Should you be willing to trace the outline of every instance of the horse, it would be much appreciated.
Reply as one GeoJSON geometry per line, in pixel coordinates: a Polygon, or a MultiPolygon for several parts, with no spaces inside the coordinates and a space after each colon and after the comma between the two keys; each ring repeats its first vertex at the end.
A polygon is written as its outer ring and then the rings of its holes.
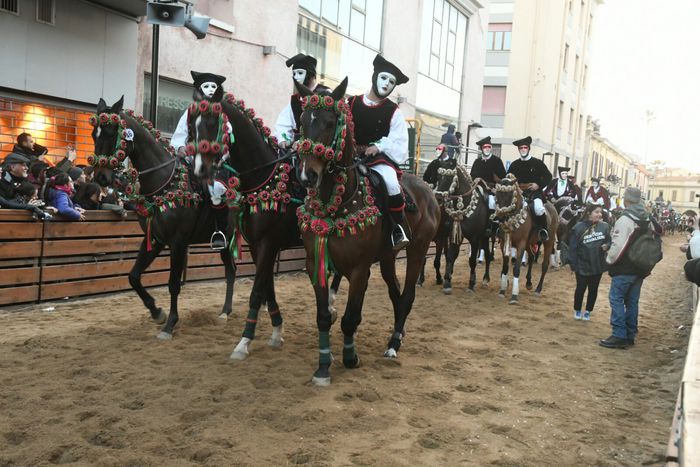
{"type": "Polygon", "coordinates": [[[188,120],[194,139],[187,147],[187,152],[195,158],[195,163],[205,178],[222,178],[228,189],[226,195],[228,205],[237,208],[229,210],[227,237],[230,241],[229,250],[233,251],[240,242],[240,236],[246,238],[256,269],[253,286],[249,298],[249,307],[241,339],[230,355],[231,360],[243,360],[249,356],[251,343],[254,339],[259,311],[262,305],[266,301],[273,328],[273,336],[267,343],[275,348],[282,345],[283,320],[275,294],[274,283],[274,266],[278,253],[282,250],[301,245],[301,237],[297,219],[295,206],[302,202],[290,194],[294,176],[292,169],[293,152],[279,153],[276,141],[252,108],[246,108],[245,103],[230,93],[226,94],[220,103],[210,105],[195,93],[195,102],[190,106],[188,120]],[[230,124],[233,136],[228,139],[222,129],[224,119],[230,124]],[[217,176],[217,165],[223,167],[219,171],[217,176]],[[228,151],[228,157],[222,157],[228,151]]]}
{"type": "MultiPolygon", "coordinates": [[[[97,114],[90,117],[95,154],[88,157],[88,162],[96,167],[94,178],[100,185],[107,186],[113,182],[117,171],[128,156],[134,168],[126,169],[126,177],[130,182],[123,188],[127,197],[134,202],[139,218],[139,224],[145,235],[140,245],[136,260],[128,276],[129,282],[150,312],[152,319],[159,324],[164,324],[156,338],[163,340],[172,339],[174,329],[178,321],[178,297],[181,290],[181,276],[186,263],[187,248],[190,244],[207,243],[215,229],[215,217],[212,209],[193,188],[193,183],[182,160],[174,155],[166,140],[162,139],[151,123],[123,109],[123,97],[109,108],[102,98],[97,105],[97,114]],[[170,249],[170,272],[168,285],[171,301],[167,319],[162,309],[156,306],[154,299],[143,286],[141,276],[166,246],[170,249]]],[[[228,316],[232,310],[232,301],[235,273],[235,266],[229,253],[223,249],[221,256],[225,271],[226,291],[222,314],[228,316]]]]}
{"type": "MultiPolygon", "coordinates": [[[[490,226],[488,203],[483,187],[475,185],[465,165],[458,164],[453,168],[438,168],[438,181],[436,189],[442,199],[443,207],[447,217],[451,219],[452,229],[448,236],[447,261],[443,291],[446,295],[451,293],[451,279],[454,266],[463,238],[469,241],[471,248],[469,261],[470,273],[468,291],[474,292],[476,281],[475,271],[480,248],[489,252],[489,238],[486,232],[490,226]]],[[[485,271],[482,284],[487,285],[490,280],[489,272],[491,259],[491,254],[485,254],[485,271]]]]}
{"type": "Polygon", "coordinates": [[[404,336],[406,320],[412,308],[417,280],[430,242],[434,237],[440,221],[438,204],[430,188],[420,179],[410,174],[404,174],[401,183],[404,193],[409,194],[416,207],[415,211],[405,213],[411,239],[406,249],[406,277],[402,292],[396,274],[396,252],[389,244],[390,222],[375,203],[377,193],[369,181],[369,173],[363,164],[354,161],[354,126],[348,106],[344,99],[348,81],[346,77],[330,94],[318,95],[299,83],[295,83],[303,101],[303,112],[301,118],[300,162],[299,171],[300,181],[308,188],[305,203],[297,211],[307,256],[307,269],[315,291],[319,340],[318,369],[313,373],[312,384],[325,387],[331,383],[330,368],[332,360],[330,341],[331,316],[328,305],[328,276],[332,269],[348,279],[350,284],[346,309],[341,322],[343,336],[343,363],[346,368],[358,368],[360,361],[355,342],[355,334],[360,323],[363,304],[371,265],[379,260],[382,277],[387,285],[394,312],[394,326],[384,356],[388,358],[396,358],[404,336]]]}
{"type": "MultiPolygon", "coordinates": [[[[524,251],[528,252],[527,290],[531,290],[532,286],[531,277],[531,271],[536,252],[534,247],[539,241],[537,229],[533,221],[532,215],[527,205],[524,201],[523,192],[513,174],[509,174],[496,185],[496,200],[497,208],[492,217],[500,221],[500,241],[503,260],[499,296],[504,299],[507,286],[510,251],[511,244],[516,250],[515,260],[513,266],[513,278],[512,293],[509,304],[518,304],[519,288],[520,262],[524,251]]],[[[535,292],[537,295],[541,294],[544,280],[549,266],[550,256],[553,250],[558,223],[558,218],[555,208],[550,202],[545,202],[545,208],[548,219],[548,230],[549,238],[541,244],[544,247],[541,276],[535,292]]]]}

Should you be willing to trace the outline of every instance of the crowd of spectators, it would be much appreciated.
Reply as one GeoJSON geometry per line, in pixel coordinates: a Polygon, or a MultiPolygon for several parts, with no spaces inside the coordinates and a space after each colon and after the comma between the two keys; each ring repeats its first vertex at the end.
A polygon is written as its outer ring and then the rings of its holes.
{"type": "Polygon", "coordinates": [[[73,147],[68,147],[66,156],[54,166],[45,156],[48,149],[36,143],[30,134],[23,133],[18,136],[16,145],[0,164],[0,208],[30,210],[38,220],[50,220],[55,213],[69,220],[81,221],[85,220],[85,210],[109,210],[121,217],[126,217],[127,213],[122,203],[109,189],[92,182],[93,167],[73,165],[77,156],[73,147]]]}

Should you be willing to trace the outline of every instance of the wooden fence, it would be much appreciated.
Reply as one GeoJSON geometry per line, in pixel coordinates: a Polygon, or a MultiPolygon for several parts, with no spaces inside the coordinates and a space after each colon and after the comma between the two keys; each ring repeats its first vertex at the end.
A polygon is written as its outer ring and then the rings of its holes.
{"type": "MultiPolygon", "coordinates": [[[[55,218],[49,222],[40,222],[33,219],[28,211],[0,209],[0,307],[9,305],[128,290],[128,273],[133,265],[143,234],[133,211],[125,221],[107,211],[88,211],[84,222],[66,221],[55,218]]],[[[194,245],[190,247],[186,277],[188,281],[223,278],[224,272],[219,253],[210,250],[208,245],[194,245]]],[[[143,276],[143,284],[147,286],[167,285],[169,274],[169,253],[167,249],[156,259],[143,276]]],[[[304,267],[304,250],[299,248],[280,253],[276,267],[277,272],[300,270],[304,267]]],[[[253,275],[255,271],[248,249],[243,247],[243,261],[238,263],[237,277],[253,275]]]]}

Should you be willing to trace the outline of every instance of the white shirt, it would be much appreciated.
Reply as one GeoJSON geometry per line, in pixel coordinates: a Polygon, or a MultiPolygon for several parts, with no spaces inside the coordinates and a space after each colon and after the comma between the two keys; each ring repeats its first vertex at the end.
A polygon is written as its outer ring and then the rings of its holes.
{"type": "MultiPolygon", "coordinates": [[[[397,107],[392,117],[390,124],[389,135],[382,138],[375,144],[380,151],[383,152],[398,164],[402,164],[408,160],[408,134],[406,121],[399,107],[397,107]]],[[[378,105],[380,102],[375,102],[369,99],[366,93],[363,97],[363,103],[370,107],[378,105]]]]}
{"type": "Polygon", "coordinates": [[[692,235],[689,241],[689,247],[692,260],[693,259],[700,258],[700,230],[694,230],[691,235],[692,235]]]}
{"type": "Polygon", "coordinates": [[[275,124],[274,135],[280,143],[286,141],[290,143],[294,140],[294,132],[296,128],[296,123],[291,106],[289,102],[280,113],[275,124]]]}
{"type": "Polygon", "coordinates": [[[177,126],[175,131],[172,136],[170,144],[177,152],[181,147],[185,147],[187,145],[188,135],[188,126],[187,117],[189,111],[185,110],[180,119],[177,126]]]}
{"type": "MultiPolygon", "coordinates": [[[[603,197],[598,198],[597,200],[593,200],[593,199],[589,194],[586,198],[585,203],[590,204],[596,204],[602,206],[606,209],[609,207],[605,205],[605,201],[603,197]]],[[[598,187],[593,189],[594,194],[598,194],[600,190],[600,186],[599,185],[598,187]]]]}

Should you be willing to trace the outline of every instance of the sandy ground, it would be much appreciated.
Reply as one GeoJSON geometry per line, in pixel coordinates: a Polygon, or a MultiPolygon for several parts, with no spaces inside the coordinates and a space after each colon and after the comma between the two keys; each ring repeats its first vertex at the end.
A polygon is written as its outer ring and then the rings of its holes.
{"type": "MultiPolygon", "coordinates": [[[[510,306],[497,297],[496,284],[471,296],[464,291],[467,280],[464,255],[460,258],[451,296],[444,296],[430,278],[419,291],[398,361],[381,357],[393,323],[390,303],[377,269],[373,272],[358,341],[363,367],[351,371],[334,364],[332,387],[319,389],[308,384],[317,362],[315,307],[307,275],[285,275],[278,279],[278,297],[285,319],[285,345],[280,351],[266,346],[271,324],[263,313],[249,360],[231,363],[228,357],[240,335],[251,282],[245,279],[237,285],[234,318],[223,325],[215,319],[222,301],[223,282],[189,284],[183,289],[180,323],[173,342],[156,341],[157,328],[133,292],[56,304],[54,312],[43,312],[44,305],[0,315],[0,466],[54,464],[101,465],[414,465],[636,465],[663,463],[690,323],[689,288],[681,273],[683,261],[677,237],[666,240],[666,257],[643,286],[638,344],[629,350],[601,349],[596,341],[609,335],[608,277],[604,279],[591,323],[572,320],[573,278],[567,269],[550,273],[541,298],[522,290],[520,306],[510,306]]],[[[334,354],[341,355],[342,337],[337,323],[331,336],[334,354]]],[[[167,302],[167,288],[154,289],[161,306],[167,302]]]]}

